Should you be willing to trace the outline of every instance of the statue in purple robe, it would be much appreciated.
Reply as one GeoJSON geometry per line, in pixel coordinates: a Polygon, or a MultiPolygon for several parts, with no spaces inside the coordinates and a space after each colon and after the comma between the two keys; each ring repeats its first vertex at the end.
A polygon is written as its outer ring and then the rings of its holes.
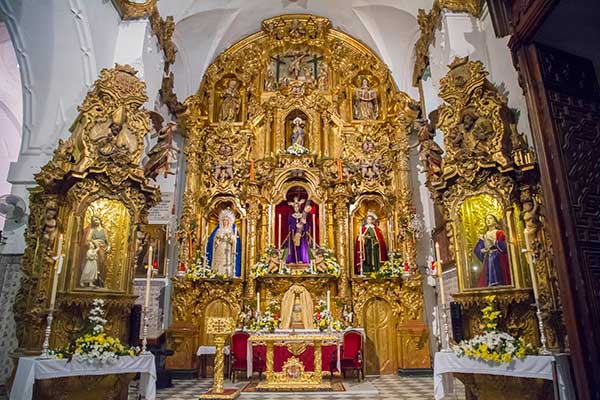
{"type": "Polygon", "coordinates": [[[288,216],[288,235],[286,239],[285,247],[287,252],[286,259],[286,264],[310,264],[309,248],[309,244],[311,228],[311,224],[308,215],[312,207],[308,204],[302,210],[302,206],[306,201],[303,199],[299,199],[297,195],[293,201],[288,203],[293,208],[294,212],[288,216]]]}

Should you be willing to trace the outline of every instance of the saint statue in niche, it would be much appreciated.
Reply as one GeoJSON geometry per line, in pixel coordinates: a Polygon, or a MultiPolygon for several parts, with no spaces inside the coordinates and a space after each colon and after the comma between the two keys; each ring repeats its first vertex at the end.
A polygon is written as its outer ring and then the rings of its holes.
{"type": "Polygon", "coordinates": [[[208,262],[214,272],[229,277],[236,277],[240,276],[241,270],[241,243],[237,228],[235,224],[235,214],[229,209],[224,209],[219,214],[219,222],[208,239],[207,248],[207,254],[208,262]]]}
{"type": "Polygon", "coordinates": [[[485,218],[486,228],[486,232],[481,236],[474,249],[474,252],[478,259],[482,262],[483,268],[478,281],[478,287],[485,287],[503,285],[510,285],[510,273],[506,237],[505,232],[499,228],[499,221],[495,216],[490,214],[485,218]]]}
{"type": "Polygon", "coordinates": [[[312,208],[309,201],[302,210],[302,206],[305,202],[305,199],[301,199],[296,195],[292,201],[287,204],[292,206],[294,212],[288,216],[288,235],[284,243],[286,250],[286,264],[310,264],[309,249],[309,243],[311,228],[311,223],[308,216],[312,208]]]}
{"type": "Polygon", "coordinates": [[[82,270],[79,285],[80,287],[91,288],[104,287],[104,280],[106,277],[106,265],[107,255],[110,251],[110,247],[107,234],[101,220],[97,215],[92,215],[89,226],[84,229],[82,249],[82,259],[81,266],[82,270]]]}
{"type": "Polygon", "coordinates": [[[357,237],[355,244],[355,273],[361,274],[379,271],[381,264],[387,260],[387,250],[385,241],[382,232],[376,224],[377,216],[374,212],[369,211],[357,237]]]}
{"type": "Polygon", "coordinates": [[[291,142],[291,146],[299,146],[304,147],[304,143],[305,131],[303,127],[303,121],[300,117],[296,117],[293,121],[293,125],[291,142]]]}
{"type": "Polygon", "coordinates": [[[219,114],[219,120],[225,122],[233,122],[237,120],[240,108],[241,102],[240,91],[239,93],[238,83],[235,79],[231,79],[228,83],[226,88],[223,92],[221,96],[222,100],[221,106],[219,114]]]}
{"type": "Polygon", "coordinates": [[[377,90],[370,88],[369,83],[367,79],[363,79],[360,88],[355,88],[354,93],[354,118],[358,120],[368,120],[377,119],[378,117],[377,90]]]}

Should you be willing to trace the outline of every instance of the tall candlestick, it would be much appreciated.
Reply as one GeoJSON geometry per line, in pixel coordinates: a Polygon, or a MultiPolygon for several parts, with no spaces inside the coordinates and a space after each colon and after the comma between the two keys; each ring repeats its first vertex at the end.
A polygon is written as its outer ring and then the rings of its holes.
{"type": "Polygon", "coordinates": [[[278,248],[281,248],[282,242],[281,234],[282,230],[282,216],[280,213],[278,216],[278,248]]]}
{"type": "Polygon", "coordinates": [[[56,259],[54,266],[53,283],[50,301],[50,310],[54,310],[55,301],[56,299],[58,280],[58,276],[60,272],[59,267],[63,266],[62,265],[62,256],[63,234],[60,234],[58,244],[56,259]]]}
{"type": "Polygon", "coordinates": [[[312,214],[313,233],[313,249],[316,249],[316,214],[312,214]]]}
{"type": "Polygon", "coordinates": [[[436,265],[439,284],[438,282],[439,288],[440,300],[443,305],[445,301],[444,290],[444,288],[442,274],[442,264],[440,254],[440,250],[439,243],[436,242],[435,245],[436,257],[437,265],[436,265]]]}
{"type": "Polygon", "coordinates": [[[63,234],[59,235],[59,240],[57,252],[55,259],[52,289],[49,308],[46,323],[45,335],[42,347],[42,351],[41,358],[49,358],[49,341],[51,332],[53,317],[56,295],[57,291],[58,277],[61,271],[63,259],[62,254],[63,234]]]}
{"type": "Polygon", "coordinates": [[[330,290],[327,290],[327,310],[329,313],[331,309],[330,304],[331,298],[330,294],[331,296],[330,290]]]}
{"type": "Polygon", "coordinates": [[[153,250],[151,245],[149,248],[148,256],[147,275],[146,282],[145,295],[145,299],[144,306],[147,310],[149,304],[150,290],[150,283],[152,275],[153,268],[152,265],[152,258],[153,250]]]}

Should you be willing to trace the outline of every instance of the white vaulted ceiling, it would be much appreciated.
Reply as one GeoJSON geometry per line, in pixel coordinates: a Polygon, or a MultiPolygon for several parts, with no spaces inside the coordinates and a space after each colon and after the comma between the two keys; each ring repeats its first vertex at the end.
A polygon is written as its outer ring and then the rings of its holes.
{"type": "Polygon", "coordinates": [[[414,55],[414,44],[418,37],[418,27],[416,15],[419,8],[430,9],[433,0],[295,0],[187,0],[169,1],[163,0],[158,3],[161,16],[173,15],[176,25],[174,40],[179,52],[173,70],[175,77],[175,91],[180,99],[184,99],[195,92],[199,86],[205,69],[224,50],[243,38],[260,30],[262,20],[281,14],[306,13],[328,17],[332,22],[332,26],[360,40],[377,53],[389,67],[399,88],[416,97],[411,85],[412,63],[414,55]]]}

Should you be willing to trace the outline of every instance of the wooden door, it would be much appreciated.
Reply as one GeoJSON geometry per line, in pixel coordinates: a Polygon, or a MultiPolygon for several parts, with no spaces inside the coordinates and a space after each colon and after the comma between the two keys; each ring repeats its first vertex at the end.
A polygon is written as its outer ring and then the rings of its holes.
{"type": "Polygon", "coordinates": [[[364,316],[366,336],[365,351],[365,373],[370,375],[387,374],[393,374],[397,373],[395,343],[395,319],[391,307],[387,301],[379,298],[374,298],[368,302],[364,310],[364,316]]]}

